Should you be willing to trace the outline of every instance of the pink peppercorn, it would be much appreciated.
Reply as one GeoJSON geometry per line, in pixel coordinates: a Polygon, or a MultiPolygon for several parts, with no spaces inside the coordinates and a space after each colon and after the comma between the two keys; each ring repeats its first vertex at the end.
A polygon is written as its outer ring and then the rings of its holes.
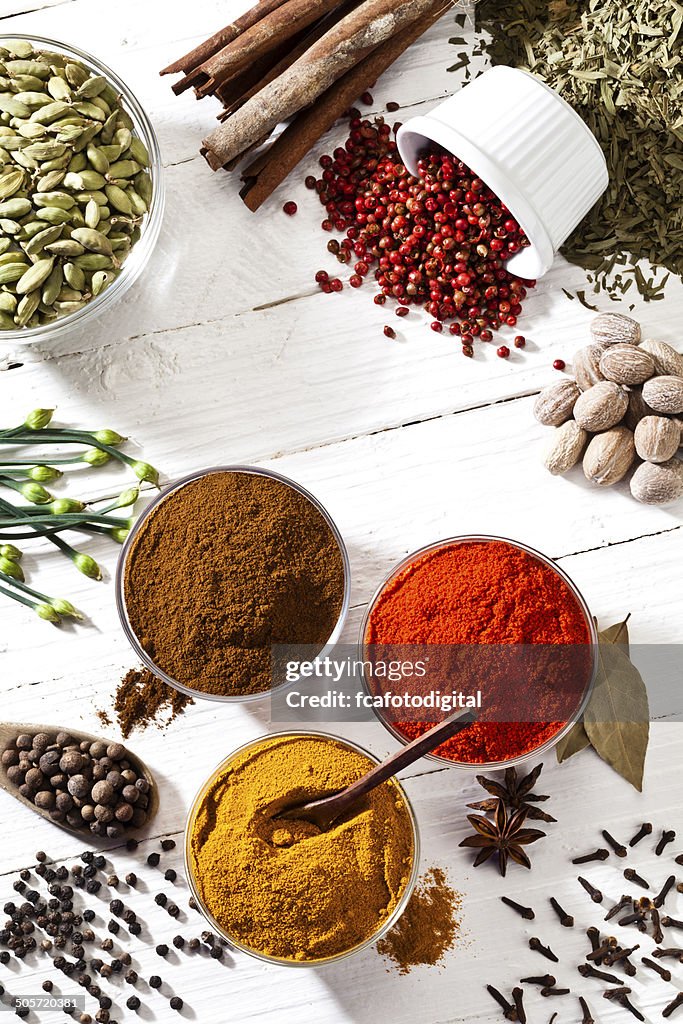
{"type": "Polygon", "coordinates": [[[565,361],[561,359],[556,359],[553,363],[553,367],[555,370],[562,371],[565,369],[566,365],[565,361]]]}
{"type": "Polygon", "coordinates": [[[385,336],[392,339],[396,337],[396,333],[394,329],[388,325],[384,325],[383,332],[385,336]]]}
{"type": "Polygon", "coordinates": [[[526,344],[526,340],[524,336],[519,335],[514,338],[514,343],[515,347],[520,349],[524,348],[526,344]]]}
{"type": "Polygon", "coordinates": [[[288,216],[292,216],[297,213],[298,207],[295,201],[286,201],[283,206],[283,210],[288,216]]]}
{"type": "Polygon", "coordinates": [[[498,357],[505,359],[509,357],[510,353],[510,349],[506,346],[500,346],[497,350],[498,357]]]}

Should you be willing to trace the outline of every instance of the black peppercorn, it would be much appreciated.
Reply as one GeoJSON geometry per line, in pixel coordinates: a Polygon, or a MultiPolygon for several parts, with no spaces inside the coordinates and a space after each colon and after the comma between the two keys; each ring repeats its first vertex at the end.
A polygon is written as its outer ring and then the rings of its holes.
{"type": "Polygon", "coordinates": [[[158,893],[154,898],[156,904],[162,907],[166,906],[168,900],[166,894],[162,893],[158,893]]]}
{"type": "Polygon", "coordinates": [[[129,838],[126,843],[126,848],[129,852],[133,852],[137,849],[139,844],[138,840],[133,838],[129,838]]]}
{"type": "Polygon", "coordinates": [[[105,867],[106,863],[106,859],[101,855],[99,855],[93,859],[94,866],[98,869],[101,869],[105,867]]]}
{"type": "Polygon", "coordinates": [[[190,897],[188,901],[188,905],[190,909],[196,910],[198,909],[196,901],[194,897],[190,897]]]}
{"type": "Polygon", "coordinates": [[[137,875],[132,872],[125,875],[125,881],[129,886],[134,888],[137,884],[137,875]]]}
{"type": "Polygon", "coordinates": [[[154,975],[149,978],[149,986],[153,989],[159,989],[162,984],[162,979],[158,976],[154,975]]]}
{"type": "Polygon", "coordinates": [[[92,922],[95,918],[95,913],[92,909],[87,909],[83,911],[82,917],[84,921],[88,922],[92,922]]]}
{"type": "Polygon", "coordinates": [[[196,937],[191,939],[190,938],[188,945],[190,950],[197,951],[200,947],[200,941],[196,937]]]}
{"type": "Polygon", "coordinates": [[[119,973],[122,971],[123,965],[119,958],[113,958],[110,965],[113,972],[115,973],[119,973]]]}
{"type": "Polygon", "coordinates": [[[110,1019],[110,1015],[108,1010],[101,1009],[96,1013],[95,1020],[100,1024],[109,1024],[110,1019]]]}
{"type": "Polygon", "coordinates": [[[213,959],[220,960],[223,958],[223,947],[219,945],[213,945],[210,951],[210,955],[213,959]]]}
{"type": "Polygon", "coordinates": [[[46,856],[45,852],[42,851],[38,851],[35,855],[35,857],[38,862],[42,862],[46,860],[46,856]]]}
{"type": "Polygon", "coordinates": [[[54,986],[52,981],[48,979],[42,983],[42,987],[45,992],[51,992],[54,986]]]}
{"type": "Polygon", "coordinates": [[[142,928],[141,924],[137,921],[133,921],[128,927],[129,933],[134,936],[137,936],[141,934],[142,928]]]}
{"type": "Polygon", "coordinates": [[[182,1010],[184,1004],[182,998],[175,996],[170,999],[170,1005],[171,1009],[178,1011],[182,1010]]]}
{"type": "Polygon", "coordinates": [[[138,976],[137,972],[133,970],[129,970],[124,977],[125,982],[132,985],[136,984],[138,980],[138,976]]]}
{"type": "Polygon", "coordinates": [[[0,954],[0,964],[6,965],[10,959],[10,954],[6,951],[2,951],[0,954]]]}
{"type": "Polygon", "coordinates": [[[28,1007],[19,1007],[15,1009],[16,1016],[22,1019],[26,1018],[30,1012],[28,1007]]]}
{"type": "Polygon", "coordinates": [[[210,931],[206,930],[201,933],[201,940],[206,944],[211,946],[215,943],[215,938],[214,934],[210,931]]]}
{"type": "Polygon", "coordinates": [[[176,935],[173,939],[173,946],[178,949],[182,949],[185,945],[185,941],[184,937],[180,935],[176,935]]]}
{"type": "Polygon", "coordinates": [[[88,879],[93,878],[96,874],[96,869],[92,863],[86,866],[82,873],[83,877],[88,879]]]}
{"type": "Polygon", "coordinates": [[[135,1011],[139,1009],[141,1003],[140,999],[136,996],[130,996],[126,1002],[126,1006],[130,1009],[135,1011]]]}
{"type": "Polygon", "coordinates": [[[147,861],[147,865],[155,867],[159,865],[160,859],[160,855],[155,852],[148,854],[147,861]]]}
{"type": "Polygon", "coordinates": [[[20,871],[20,878],[25,881],[28,881],[30,878],[30,872],[29,870],[25,868],[20,871]]]}
{"type": "Polygon", "coordinates": [[[118,933],[120,928],[119,923],[112,919],[108,923],[108,931],[114,934],[118,933]]]}
{"type": "Polygon", "coordinates": [[[107,885],[114,888],[118,887],[119,883],[119,879],[117,875],[113,874],[108,876],[107,881],[107,885]]]}
{"type": "Polygon", "coordinates": [[[99,1002],[100,1008],[105,1009],[110,1009],[112,1005],[112,999],[106,995],[99,998],[99,1002]]]}
{"type": "Polygon", "coordinates": [[[113,915],[119,916],[123,910],[123,902],[119,899],[113,899],[109,905],[109,909],[113,915]]]}
{"type": "Polygon", "coordinates": [[[173,918],[177,918],[179,915],[179,909],[175,903],[169,903],[167,907],[167,911],[169,915],[173,918]]]}
{"type": "Polygon", "coordinates": [[[123,914],[123,919],[126,924],[130,924],[136,922],[136,915],[134,911],[130,909],[126,909],[123,914]]]}
{"type": "Polygon", "coordinates": [[[156,946],[156,953],[161,957],[166,957],[169,951],[169,947],[164,944],[160,944],[156,946]]]}
{"type": "Polygon", "coordinates": [[[164,879],[172,883],[176,881],[177,877],[177,873],[174,869],[170,868],[165,871],[164,875],[164,879]]]}
{"type": "Polygon", "coordinates": [[[25,883],[21,881],[17,880],[13,883],[13,888],[16,892],[21,893],[25,892],[26,887],[25,883]]]}

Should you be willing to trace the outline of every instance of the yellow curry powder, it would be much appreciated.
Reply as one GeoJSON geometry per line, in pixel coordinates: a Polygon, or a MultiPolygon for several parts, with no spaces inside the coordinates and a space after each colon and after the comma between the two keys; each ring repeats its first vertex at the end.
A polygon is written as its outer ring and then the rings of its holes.
{"type": "Polygon", "coordinates": [[[286,807],[335,792],[359,778],[374,765],[368,757],[326,737],[287,735],[266,740],[238,755],[215,776],[190,826],[190,869],[199,894],[207,910],[231,937],[253,950],[274,957],[302,961],[319,960],[351,949],[374,935],[398,904],[410,877],[414,856],[413,835],[409,811],[398,787],[391,781],[375,789],[344,819],[322,834],[311,823],[273,819],[273,815],[286,807]]]}

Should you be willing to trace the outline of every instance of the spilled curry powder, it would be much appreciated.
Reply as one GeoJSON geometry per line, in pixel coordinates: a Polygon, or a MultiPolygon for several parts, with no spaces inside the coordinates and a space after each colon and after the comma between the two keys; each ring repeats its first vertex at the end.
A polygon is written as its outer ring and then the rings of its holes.
{"type": "Polygon", "coordinates": [[[377,951],[391,962],[401,974],[408,974],[413,967],[421,965],[433,966],[439,964],[445,954],[455,944],[460,924],[458,914],[462,900],[462,896],[449,886],[444,871],[438,867],[432,867],[420,878],[403,914],[383,939],[378,942],[377,951]]]}
{"type": "Polygon", "coordinates": [[[271,647],[279,644],[314,645],[321,648],[328,642],[342,609],[345,583],[343,557],[331,527],[319,509],[304,495],[285,482],[260,474],[228,470],[210,472],[171,491],[142,522],[127,556],[124,573],[125,604],[131,628],[153,663],[173,680],[201,692],[229,697],[262,692],[271,687],[271,647]]]}
{"type": "Polygon", "coordinates": [[[398,787],[392,780],[374,789],[348,816],[323,834],[307,822],[273,820],[273,815],[285,807],[340,790],[367,772],[375,764],[366,756],[329,737],[293,734],[265,739],[234,757],[212,780],[190,825],[190,872],[201,900],[214,919],[230,937],[252,950],[276,958],[301,961],[321,960],[352,949],[373,936],[396,908],[410,879],[414,856],[413,832],[408,808],[398,787]]]}

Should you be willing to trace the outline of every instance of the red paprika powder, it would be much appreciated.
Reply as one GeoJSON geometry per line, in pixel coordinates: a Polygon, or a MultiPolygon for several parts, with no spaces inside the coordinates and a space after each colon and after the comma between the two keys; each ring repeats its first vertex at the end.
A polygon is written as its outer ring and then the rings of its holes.
{"type": "MultiPolygon", "coordinates": [[[[369,614],[364,641],[387,654],[387,645],[494,645],[466,650],[456,665],[458,678],[449,680],[465,693],[469,675],[483,696],[478,721],[436,749],[435,754],[457,762],[482,763],[505,761],[532,752],[558,733],[580,703],[592,671],[591,632],[584,609],[570,585],[556,569],[524,549],[505,541],[484,539],[447,542],[420,555],[392,577],[380,593],[369,614]],[[527,662],[508,645],[548,645],[527,662]]],[[[408,739],[416,738],[435,722],[393,721],[393,726],[408,739]]]]}

